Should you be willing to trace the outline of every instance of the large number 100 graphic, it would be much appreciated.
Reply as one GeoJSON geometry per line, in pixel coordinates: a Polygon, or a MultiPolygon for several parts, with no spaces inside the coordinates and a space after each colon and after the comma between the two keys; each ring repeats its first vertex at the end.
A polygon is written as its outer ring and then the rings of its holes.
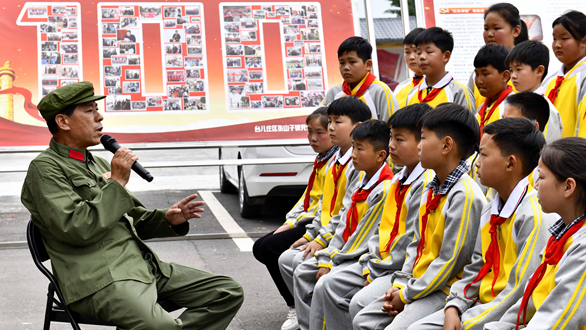
{"type": "MultiPolygon", "coordinates": [[[[100,85],[102,93],[107,96],[105,103],[105,112],[125,114],[150,112],[154,114],[172,111],[208,112],[209,97],[204,12],[203,4],[196,2],[146,2],[140,3],[113,2],[97,4],[99,43],[100,85]]],[[[220,3],[220,14],[226,106],[229,111],[260,111],[291,110],[317,106],[323,99],[327,89],[323,48],[323,33],[319,3],[220,3]]],[[[27,2],[20,14],[16,24],[23,26],[37,26],[39,93],[41,97],[61,86],[83,80],[83,75],[80,4],[76,2],[59,3],[27,2]]]]}

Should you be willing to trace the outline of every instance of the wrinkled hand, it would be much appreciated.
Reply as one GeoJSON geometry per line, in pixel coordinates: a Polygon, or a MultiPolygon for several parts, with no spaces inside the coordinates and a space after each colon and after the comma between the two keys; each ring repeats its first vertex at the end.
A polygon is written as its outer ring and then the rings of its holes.
{"type": "Polygon", "coordinates": [[[325,248],[319,243],[315,241],[313,241],[311,242],[300,249],[301,253],[302,252],[304,251],[303,258],[304,260],[308,254],[310,258],[314,256],[315,252],[316,252],[325,248]]]}
{"type": "Polygon", "coordinates": [[[183,199],[177,203],[170,207],[165,216],[168,223],[173,226],[181,224],[187,221],[192,218],[201,218],[200,213],[204,211],[204,209],[199,207],[205,204],[203,201],[190,202],[199,196],[197,194],[193,194],[183,199]]]}
{"type": "Polygon", "coordinates": [[[445,316],[443,329],[446,330],[461,330],[462,326],[459,314],[459,310],[455,307],[451,306],[453,307],[448,307],[445,311],[445,316]]]}
{"type": "Polygon", "coordinates": [[[117,150],[112,159],[111,164],[111,179],[112,179],[120,183],[120,185],[124,187],[128,182],[130,177],[130,173],[132,165],[138,160],[138,156],[137,156],[129,149],[125,147],[122,147],[117,150]]]}
{"type": "Polygon", "coordinates": [[[302,245],[307,243],[308,241],[307,239],[302,237],[293,243],[290,247],[292,249],[296,248],[302,245]]]}
{"type": "Polygon", "coordinates": [[[325,267],[320,267],[316,276],[316,281],[320,279],[323,276],[329,273],[330,271],[330,269],[325,267]]]}
{"type": "Polygon", "coordinates": [[[404,309],[404,304],[399,296],[399,288],[393,287],[386,292],[383,298],[385,302],[381,310],[385,312],[391,316],[395,316],[399,313],[404,309]]]}
{"type": "Polygon", "coordinates": [[[285,224],[276,229],[273,233],[273,235],[278,233],[283,232],[291,228],[290,227],[288,224],[285,224]]]}

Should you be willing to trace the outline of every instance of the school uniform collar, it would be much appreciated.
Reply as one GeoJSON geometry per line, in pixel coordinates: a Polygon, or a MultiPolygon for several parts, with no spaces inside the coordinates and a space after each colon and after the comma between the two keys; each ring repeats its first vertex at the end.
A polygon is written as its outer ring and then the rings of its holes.
{"type": "Polygon", "coordinates": [[[542,96],[544,95],[546,91],[546,87],[545,86],[541,86],[539,87],[534,91],[532,92],[534,93],[542,96]]]}
{"type": "Polygon", "coordinates": [[[335,145],[325,153],[317,155],[317,161],[320,162],[330,158],[333,154],[337,152],[339,148],[339,147],[335,145]]]}
{"type": "Polygon", "coordinates": [[[339,148],[336,155],[336,159],[335,161],[341,165],[346,165],[351,158],[353,147],[350,147],[347,151],[343,156],[340,156],[341,151],[339,148]]]}
{"type": "Polygon", "coordinates": [[[578,61],[574,67],[564,74],[565,64],[562,64],[562,65],[558,71],[557,76],[568,78],[570,78],[579,70],[575,70],[580,66],[583,65],[586,60],[586,57],[585,57],[578,61]]]}
{"type": "Polygon", "coordinates": [[[94,161],[93,157],[89,151],[70,147],[56,142],[52,137],[50,141],[49,147],[53,150],[58,154],[66,158],[69,158],[83,162],[92,162],[94,161]]]}
{"type": "Polygon", "coordinates": [[[586,217],[586,213],[584,213],[567,226],[565,224],[561,218],[551,227],[549,229],[550,232],[555,238],[557,240],[561,239],[562,237],[570,228],[578,223],[586,217]]]}
{"type": "Polygon", "coordinates": [[[462,175],[468,172],[468,168],[465,161],[461,160],[459,164],[448,176],[441,187],[439,187],[440,182],[436,174],[434,178],[426,187],[433,190],[434,194],[445,194],[458,182],[462,175]]]}
{"type": "Polygon", "coordinates": [[[405,165],[402,170],[396,174],[393,178],[393,182],[403,182],[401,183],[405,185],[409,185],[411,184],[420,177],[420,176],[425,170],[421,165],[419,162],[407,178],[407,168],[405,165]]]}
{"type": "MultiPolygon", "coordinates": [[[[447,72],[445,76],[437,83],[433,86],[432,87],[436,89],[441,89],[443,88],[450,83],[453,79],[453,78],[450,72],[447,72]]],[[[419,85],[419,90],[424,90],[429,87],[427,84],[427,78],[424,74],[424,78],[422,81],[419,85]]]]}
{"type": "Polygon", "coordinates": [[[511,193],[508,199],[504,205],[502,200],[497,192],[494,199],[494,202],[492,203],[491,212],[492,215],[497,215],[503,218],[510,218],[516,210],[522,201],[529,190],[529,179],[527,175],[526,177],[519,181],[511,193]]]}
{"type": "Polygon", "coordinates": [[[371,189],[378,181],[380,177],[382,171],[385,166],[389,166],[388,165],[385,161],[383,163],[376,173],[365,184],[363,183],[367,180],[366,175],[365,175],[362,182],[362,186],[360,189],[364,190],[369,189],[371,189]]]}

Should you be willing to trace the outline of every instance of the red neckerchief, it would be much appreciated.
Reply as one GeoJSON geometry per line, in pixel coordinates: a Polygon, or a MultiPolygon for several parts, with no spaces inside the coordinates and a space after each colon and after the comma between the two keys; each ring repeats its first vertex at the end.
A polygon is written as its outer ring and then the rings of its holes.
{"type": "Polygon", "coordinates": [[[379,177],[377,181],[371,188],[367,189],[360,189],[356,190],[352,196],[352,203],[348,211],[346,218],[346,226],[344,230],[343,237],[345,242],[347,242],[349,237],[354,233],[356,229],[359,222],[357,209],[356,204],[362,202],[366,200],[373,189],[377,186],[383,181],[392,179],[393,175],[392,171],[389,166],[384,165],[379,177]]]}
{"type": "Polygon", "coordinates": [[[420,87],[418,91],[418,98],[420,102],[420,103],[424,103],[432,101],[439,93],[444,88],[454,79],[452,77],[449,82],[440,88],[436,88],[432,87],[432,91],[425,96],[425,98],[422,97],[423,90],[422,90],[420,85],[420,87]]]}
{"type": "Polygon", "coordinates": [[[553,89],[549,91],[548,98],[552,104],[554,103],[556,98],[559,91],[559,88],[562,83],[565,79],[565,77],[563,76],[557,76],[555,85],[553,89]]]}
{"type": "MultiPolygon", "coordinates": [[[[482,303],[478,300],[469,298],[466,294],[467,290],[474,284],[482,280],[489,272],[492,268],[494,276],[491,289],[493,297],[495,297],[494,287],[500,270],[500,251],[498,243],[497,230],[508,218],[504,218],[493,214],[490,219],[490,228],[489,232],[491,236],[491,241],[486,252],[485,258],[485,262],[475,279],[470,283],[465,286],[464,293],[465,298],[473,300],[479,303],[482,303]]],[[[526,195],[529,186],[526,186],[515,208],[516,209],[526,195]]]]}
{"type": "Polygon", "coordinates": [[[313,187],[314,182],[316,174],[319,169],[325,165],[334,153],[328,157],[320,162],[319,163],[317,157],[314,162],[312,172],[310,176],[308,184],[304,201],[304,210],[306,213],[308,209],[310,204],[310,193],[313,187]]]}
{"type": "Polygon", "coordinates": [[[497,99],[492,105],[487,116],[486,113],[486,109],[491,100],[487,98],[479,111],[480,121],[480,126],[481,138],[482,136],[483,128],[488,120],[490,119],[493,114],[495,110],[505,99],[512,91],[512,86],[508,85],[507,84],[507,88],[500,93],[497,99]]]}
{"type": "Polygon", "coordinates": [[[332,169],[332,173],[334,184],[334,191],[330,207],[330,216],[332,216],[332,213],[335,207],[337,196],[338,190],[338,186],[337,186],[339,179],[344,171],[344,169],[348,163],[348,162],[345,164],[334,164],[332,169]]]}
{"type": "Polygon", "coordinates": [[[424,77],[422,76],[420,77],[413,77],[412,80],[413,86],[418,86],[420,82],[421,82],[424,77]]]}
{"type": "Polygon", "coordinates": [[[410,185],[403,185],[399,184],[395,191],[395,200],[397,209],[395,216],[395,220],[392,231],[391,231],[389,240],[384,249],[381,253],[390,251],[390,246],[391,248],[392,243],[398,234],[399,229],[399,225],[403,202],[410,185]]]}
{"type": "Polygon", "coordinates": [[[428,217],[431,212],[436,210],[439,205],[440,201],[444,194],[438,194],[432,197],[433,193],[433,189],[429,189],[427,198],[426,209],[424,214],[422,218],[421,237],[417,247],[417,254],[415,262],[413,268],[417,265],[422,255],[423,250],[425,245],[425,234],[428,217]]]}
{"type": "Polygon", "coordinates": [[[523,324],[525,324],[526,312],[529,299],[537,286],[544,276],[548,265],[555,265],[559,263],[564,253],[563,247],[568,239],[582,227],[586,218],[585,218],[571,227],[559,240],[556,240],[554,236],[550,237],[546,246],[545,256],[543,261],[533,274],[525,290],[518,314],[517,321],[516,330],[518,330],[521,314],[523,314],[523,324]]]}
{"type": "Polygon", "coordinates": [[[358,97],[361,97],[367,90],[372,83],[376,78],[376,76],[375,76],[369,72],[368,72],[364,79],[363,78],[362,84],[358,90],[354,94],[352,90],[352,89],[347,82],[343,82],[343,92],[347,95],[358,97]]]}

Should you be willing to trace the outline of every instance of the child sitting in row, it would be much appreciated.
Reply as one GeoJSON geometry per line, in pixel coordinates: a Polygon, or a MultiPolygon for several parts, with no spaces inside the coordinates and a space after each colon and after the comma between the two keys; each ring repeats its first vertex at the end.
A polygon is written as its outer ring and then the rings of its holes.
{"type": "Polygon", "coordinates": [[[388,214],[381,221],[368,243],[368,253],[363,254],[358,262],[324,276],[319,290],[314,290],[312,302],[311,319],[318,326],[320,320],[324,320],[328,329],[345,330],[352,330],[352,317],[363,307],[373,301],[383,292],[390,288],[390,278],[393,272],[401,269],[405,259],[407,245],[412,241],[419,210],[420,197],[423,186],[433,178],[433,172],[424,170],[420,165],[417,147],[420,141],[421,130],[416,126],[422,116],[432,108],[426,104],[415,104],[402,109],[391,116],[388,122],[391,131],[389,151],[394,164],[402,165],[403,169],[394,176],[382,210],[388,214]],[[352,306],[356,304],[362,307],[352,306]]]}
{"type": "MultiPolygon", "coordinates": [[[[505,118],[485,126],[479,149],[480,155],[476,163],[480,180],[482,184],[495,190],[496,194],[492,203],[486,206],[480,219],[480,229],[471,263],[464,268],[462,279],[453,284],[444,309],[433,314],[412,325],[409,329],[442,329],[446,330],[465,329],[483,329],[484,324],[497,320],[521,297],[530,274],[539,266],[539,258],[534,258],[544,247],[549,236],[547,230],[554,221],[554,215],[542,213],[535,191],[529,181],[529,175],[537,165],[541,149],[546,144],[542,133],[535,129],[534,123],[525,118],[505,118]]],[[[533,93],[524,93],[541,98],[533,93]]]]}
{"type": "Polygon", "coordinates": [[[417,321],[443,308],[451,285],[457,281],[464,266],[469,263],[473,250],[479,224],[478,220],[486,201],[482,192],[476,183],[466,174],[468,170],[465,160],[477,150],[480,137],[478,122],[470,110],[455,104],[442,104],[424,115],[419,124],[421,128],[421,141],[418,148],[422,167],[436,171],[434,179],[423,189],[414,239],[407,248],[407,257],[401,271],[394,272],[390,280],[394,286],[385,293],[380,291],[382,298],[378,298],[359,312],[353,320],[353,329],[395,329],[405,329],[417,321]]]}
{"type": "Polygon", "coordinates": [[[414,72],[414,76],[405,80],[395,87],[394,92],[398,102],[399,106],[401,109],[407,106],[408,96],[423,80],[423,74],[420,69],[417,62],[417,46],[413,43],[418,35],[426,29],[422,28],[415,28],[405,36],[403,40],[404,56],[404,60],[408,69],[414,72]]]}
{"type": "Polygon", "coordinates": [[[424,76],[423,81],[419,84],[417,89],[412,90],[408,98],[407,104],[426,103],[433,107],[446,102],[452,102],[460,105],[472,112],[475,110],[475,104],[474,97],[468,89],[462,84],[454,80],[451,74],[445,70],[446,65],[449,61],[454,47],[454,41],[450,32],[438,27],[433,27],[425,30],[416,37],[414,43],[417,48],[417,61],[419,68],[424,76]]]}

